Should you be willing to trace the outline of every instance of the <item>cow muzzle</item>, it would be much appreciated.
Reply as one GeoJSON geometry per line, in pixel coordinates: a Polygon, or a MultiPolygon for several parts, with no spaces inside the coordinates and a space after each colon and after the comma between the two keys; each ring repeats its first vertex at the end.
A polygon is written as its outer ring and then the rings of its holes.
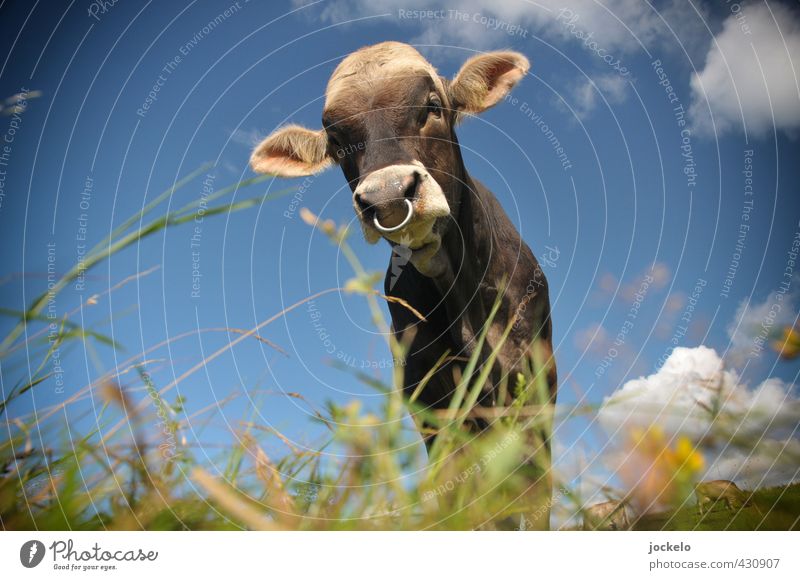
{"type": "Polygon", "coordinates": [[[429,241],[436,219],[449,215],[450,209],[441,187],[420,162],[411,164],[393,165],[369,173],[355,189],[353,199],[355,210],[361,221],[367,240],[373,244],[383,237],[393,242],[416,248],[429,241]]]}

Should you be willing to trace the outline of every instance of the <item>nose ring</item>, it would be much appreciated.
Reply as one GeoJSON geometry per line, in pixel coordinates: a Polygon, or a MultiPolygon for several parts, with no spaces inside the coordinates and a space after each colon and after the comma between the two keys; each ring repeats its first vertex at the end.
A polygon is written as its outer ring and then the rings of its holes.
{"type": "Polygon", "coordinates": [[[375,228],[382,233],[391,233],[400,230],[408,224],[412,218],[414,213],[413,203],[407,198],[404,200],[407,205],[408,211],[407,215],[401,223],[393,227],[386,227],[381,225],[376,214],[374,217],[373,221],[375,228]]]}

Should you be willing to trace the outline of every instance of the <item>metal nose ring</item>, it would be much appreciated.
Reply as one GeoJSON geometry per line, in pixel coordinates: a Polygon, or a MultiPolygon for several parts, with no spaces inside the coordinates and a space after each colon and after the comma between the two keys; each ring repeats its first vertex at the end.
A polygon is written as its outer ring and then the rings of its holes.
{"type": "Polygon", "coordinates": [[[393,227],[386,227],[381,225],[376,214],[374,217],[373,221],[375,228],[382,233],[389,233],[397,231],[403,228],[409,223],[413,216],[414,210],[412,202],[408,198],[404,199],[408,209],[407,215],[401,223],[393,227]]]}

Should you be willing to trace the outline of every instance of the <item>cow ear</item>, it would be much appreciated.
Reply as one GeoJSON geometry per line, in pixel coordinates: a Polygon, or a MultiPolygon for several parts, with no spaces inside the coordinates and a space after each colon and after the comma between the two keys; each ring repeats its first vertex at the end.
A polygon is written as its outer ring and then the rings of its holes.
{"type": "Polygon", "coordinates": [[[477,114],[493,106],[503,99],[523,76],[528,72],[530,64],[527,58],[520,53],[509,51],[503,51],[483,54],[472,57],[465,63],[450,84],[450,95],[453,107],[461,113],[477,114]]]}
{"type": "Polygon", "coordinates": [[[255,172],[272,174],[282,177],[294,177],[310,175],[322,171],[332,164],[333,160],[328,151],[328,140],[324,131],[315,131],[296,125],[290,125],[277,130],[255,147],[250,159],[250,165],[255,172]]]}

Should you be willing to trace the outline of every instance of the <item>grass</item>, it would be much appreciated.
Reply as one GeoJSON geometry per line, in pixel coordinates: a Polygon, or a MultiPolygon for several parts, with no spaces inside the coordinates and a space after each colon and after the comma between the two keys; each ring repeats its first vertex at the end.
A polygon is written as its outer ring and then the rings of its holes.
{"type": "MultiPolygon", "coordinates": [[[[308,406],[326,434],[313,451],[299,449],[279,432],[255,423],[252,416],[244,416],[230,439],[209,459],[210,448],[198,449],[181,440],[180,433],[187,425],[208,422],[217,408],[213,406],[188,413],[185,400],[174,395],[175,386],[244,340],[253,339],[279,349],[257,333],[316,296],[305,298],[250,329],[216,328],[201,331],[228,333],[229,343],[165,386],[154,384],[149,356],[167,343],[157,344],[119,364],[117,373],[106,373],[59,405],[27,415],[18,411],[23,396],[54,377],[45,370],[56,349],[87,346],[93,341],[119,349],[112,339],[75,321],[78,309],[62,317],[54,341],[47,336],[42,312],[50,294],[45,293],[33,300],[25,312],[1,311],[18,320],[0,345],[2,369],[17,368],[22,378],[2,395],[0,414],[7,426],[0,444],[0,524],[4,530],[180,530],[293,529],[318,530],[383,530],[488,529],[538,526],[550,511],[550,499],[531,501],[530,484],[546,466],[539,464],[542,432],[550,429],[554,411],[545,399],[547,361],[537,359],[538,349],[532,344],[530,371],[510,378],[500,391],[517,395],[480,436],[466,427],[477,411],[474,407],[500,345],[496,343],[488,364],[481,365],[476,355],[468,361],[449,409],[434,413],[416,405],[416,393],[406,400],[400,390],[403,365],[396,365],[388,382],[355,372],[352,378],[377,390],[384,398],[379,412],[366,412],[357,401],[342,405],[328,403],[322,408],[299,393],[284,394],[308,406]],[[97,427],[80,434],[63,422],[64,406],[80,408],[92,397],[97,410],[87,409],[97,427]],[[420,442],[406,415],[407,410],[417,422],[425,421],[438,435],[425,464],[421,463],[420,442]],[[35,352],[41,357],[29,377],[19,358],[35,352]],[[121,388],[122,375],[139,377],[141,388],[121,388]],[[270,457],[264,449],[279,441],[286,450],[280,457],[270,457]],[[152,424],[160,425],[162,437],[152,438],[152,424]]],[[[155,218],[149,217],[161,203],[205,171],[202,167],[163,192],[94,247],[82,264],[69,269],[49,292],[58,294],[73,280],[115,254],[159,232],[191,221],[199,201],[155,218]]],[[[332,288],[319,293],[346,292],[363,298],[377,329],[383,332],[395,361],[403,359],[407,346],[392,339],[379,302],[389,299],[373,288],[382,275],[365,271],[347,242],[349,232],[304,210],[303,219],[340,246],[355,274],[342,288],[332,288]]],[[[691,507],[638,519],[638,529],[754,529],[758,525],[747,510],[733,516],[717,509],[699,521],[691,507]]],[[[797,485],[788,490],[756,490],[755,503],[770,517],[765,521],[770,530],[796,528],[800,505],[797,485]]],[[[284,191],[205,209],[205,218],[250,208],[291,191],[284,191]]],[[[562,510],[579,515],[584,503],[569,483],[554,477],[553,485],[561,499],[562,510]]],[[[230,185],[205,198],[205,204],[259,181],[264,177],[230,185]]],[[[94,304],[150,272],[130,275],[103,294],[90,297],[94,304]]],[[[570,410],[573,417],[596,410],[586,406],[570,410]]],[[[681,454],[671,460],[686,463],[681,454]]]]}
{"type": "Polygon", "coordinates": [[[730,510],[719,501],[712,509],[702,515],[698,514],[694,505],[689,505],[672,510],[648,515],[638,519],[633,525],[634,530],[655,530],[674,531],[689,530],[708,531],[731,530],[800,530],[800,520],[796,517],[800,512],[800,483],[766,488],[744,492],[751,498],[747,505],[735,510],[730,510]]]}

